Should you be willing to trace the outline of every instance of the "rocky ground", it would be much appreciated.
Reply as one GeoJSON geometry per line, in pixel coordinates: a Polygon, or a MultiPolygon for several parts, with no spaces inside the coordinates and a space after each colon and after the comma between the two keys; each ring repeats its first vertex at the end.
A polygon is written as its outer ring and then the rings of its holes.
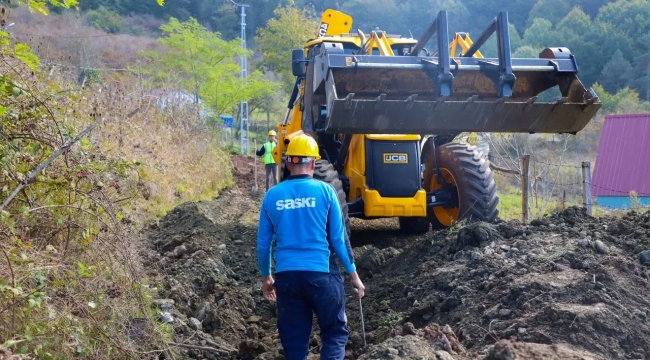
{"type": "MultiPolygon", "coordinates": [[[[512,360],[517,359],[650,359],[650,214],[630,213],[622,217],[590,218],[581,209],[571,208],[525,225],[515,221],[492,224],[481,223],[418,236],[401,235],[395,220],[353,221],[353,242],[357,266],[367,289],[363,304],[367,347],[363,346],[358,301],[349,296],[347,310],[351,333],[347,354],[348,359],[512,360]]],[[[275,325],[275,306],[262,299],[255,252],[257,223],[260,197],[251,197],[253,159],[234,156],[236,184],[213,201],[181,205],[148,230],[151,247],[145,254],[147,268],[160,283],[157,305],[162,320],[174,326],[174,343],[181,344],[181,357],[193,359],[283,359],[275,325]]],[[[318,359],[319,341],[316,328],[311,343],[311,358],[318,359]]],[[[264,183],[260,175],[257,185],[263,195],[264,183]]]]}

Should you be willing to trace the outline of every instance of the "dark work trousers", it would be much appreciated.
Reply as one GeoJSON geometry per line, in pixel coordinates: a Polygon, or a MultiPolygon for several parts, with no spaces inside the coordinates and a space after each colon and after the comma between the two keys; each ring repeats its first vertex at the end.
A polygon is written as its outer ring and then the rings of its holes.
{"type": "Polygon", "coordinates": [[[343,360],[345,355],[345,348],[349,334],[345,309],[345,294],[343,285],[344,279],[342,275],[329,273],[305,271],[288,271],[277,273],[274,285],[276,292],[278,316],[277,325],[281,342],[286,360],[307,360],[312,328],[313,314],[317,316],[322,345],[320,360],[343,360]]]}
{"type": "Polygon", "coordinates": [[[266,190],[267,192],[270,188],[270,173],[274,174],[273,175],[272,180],[273,178],[273,185],[275,186],[277,183],[277,165],[275,164],[267,164],[265,165],[266,177],[266,190]]]}

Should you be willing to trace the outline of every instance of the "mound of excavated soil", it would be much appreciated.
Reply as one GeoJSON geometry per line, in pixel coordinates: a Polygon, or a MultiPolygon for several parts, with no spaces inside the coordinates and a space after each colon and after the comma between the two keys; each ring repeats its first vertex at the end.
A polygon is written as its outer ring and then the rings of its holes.
{"type": "Polygon", "coordinates": [[[168,311],[174,331],[174,342],[182,345],[180,352],[183,358],[200,359],[252,359],[261,354],[272,354],[277,351],[277,334],[275,330],[275,306],[261,298],[261,284],[258,274],[255,249],[259,198],[253,198],[237,186],[223,192],[215,201],[183,204],[166,215],[160,222],[149,230],[152,251],[146,254],[146,265],[152,276],[159,279],[160,288],[154,304],[161,313],[168,311]]]}
{"type": "MultiPolygon", "coordinates": [[[[620,219],[597,219],[586,216],[580,209],[572,208],[526,225],[514,222],[492,225],[480,223],[461,228],[457,233],[441,232],[429,234],[429,238],[413,239],[410,244],[383,248],[367,247],[359,249],[358,265],[368,284],[368,296],[365,300],[366,329],[375,344],[393,336],[410,335],[410,328],[421,329],[434,324],[448,324],[465,349],[452,349],[454,358],[481,358],[488,355],[487,359],[643,359],[650,358],[650,328],[646,320],[650,314],[650,271],[641,262],[646,260],[642,252],[650,248],[650,216],[631,213],[620,219]],[[491,344],[503,339],[514,340],[512,344],[489,350],[491,344]]],[[[433,345],[443,345],[444,341],[434,339],[433,345]]],[[[352,342],[352,348],[359,347],[359,342],[352,342]]]]}
{"type": "Polygon", "coordinates": [[[256,184],[259,190],[259,194],[263,195],[265,188],[265,169],[263,161],[260,158],[256,157],[240,155],[235,155],[231,157],[232,165],[232,172],[235,183],[232,188],[240,191],[244,194],[249,195],[254,184],[256,184]],[[255,179],[255,165],[257,165],[257,182],[255,179]]]}
{"type": "MultiPolygon", "coordinates": [[[[631,213],[621,218],[591,218],[577,208],[571,208],[525,225],[514,221],[495,224],[474,224],[452,231],[432,232],[423,236],[407,236],[400,233],[393,219],[364,222],[353,220],[353,242],[358,268],[368,291],[363,301],[367,347],[363,347],[358,301],[349,296],[347,310],[351,334],[347,350],[347,359],[473,359],[496,360],[533,359],[650,359],[650,252],[650,219],[650,215],[631,213]]],[[[182,344],[180,352],[183,358],[202,359],[283,359],[275,325],[275,306],[262,299],[256,260],[256,232],[260,197],[250,197],[251,173],[245,168],[248,160],[252,166],[253,158],[235,157],[237,186],[227,190],[215,201],[182,204],[148,232],[152,250],[147,254],[147,266],[160,283],[156,306],[161,313],[168,311],[174,328],[174,343],[182,344]]],[[[316,326],[309,357],[318,359],[319,343],[316,326]]]]}

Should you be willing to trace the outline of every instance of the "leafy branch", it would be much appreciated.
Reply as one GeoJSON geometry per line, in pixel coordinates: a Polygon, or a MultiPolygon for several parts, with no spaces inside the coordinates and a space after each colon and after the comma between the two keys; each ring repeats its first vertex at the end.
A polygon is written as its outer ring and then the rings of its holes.
{"type": "Polygon", "coordinates": [[[15,197],[25,186],[33,182],[38,174],[43,170],[50,164],[59,156],[70,149],[70,147],[79,141],[91,131],[101,124],[102,120],[101,120],[96,123],[86,128],[73,139],[65,144],[46,161],[41,164],[24,179],[11,193],[0,206],[0,212],[4,210],[4,209],[15,197]]]}

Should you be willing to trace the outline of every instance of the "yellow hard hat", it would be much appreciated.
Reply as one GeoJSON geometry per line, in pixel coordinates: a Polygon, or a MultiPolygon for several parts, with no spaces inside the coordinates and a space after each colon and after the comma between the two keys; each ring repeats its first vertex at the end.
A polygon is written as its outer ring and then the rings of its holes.
{"type": "Polygon", "coordinates": [[[289,143],[287,148],[286,155],[289,161],[293,163],[298,163],[307,162],[312,160],[308,158],[314,158],[317,160],[321,158],[319,154],[319,148],[317,142],[310,136],[302,134],[291,139],[289,143]]]}
{"type": "Polygon", "coordinates": [[[274,130],[270,130],[268,133],[268,136],[276,136],[276,132],[274,130]]]}

